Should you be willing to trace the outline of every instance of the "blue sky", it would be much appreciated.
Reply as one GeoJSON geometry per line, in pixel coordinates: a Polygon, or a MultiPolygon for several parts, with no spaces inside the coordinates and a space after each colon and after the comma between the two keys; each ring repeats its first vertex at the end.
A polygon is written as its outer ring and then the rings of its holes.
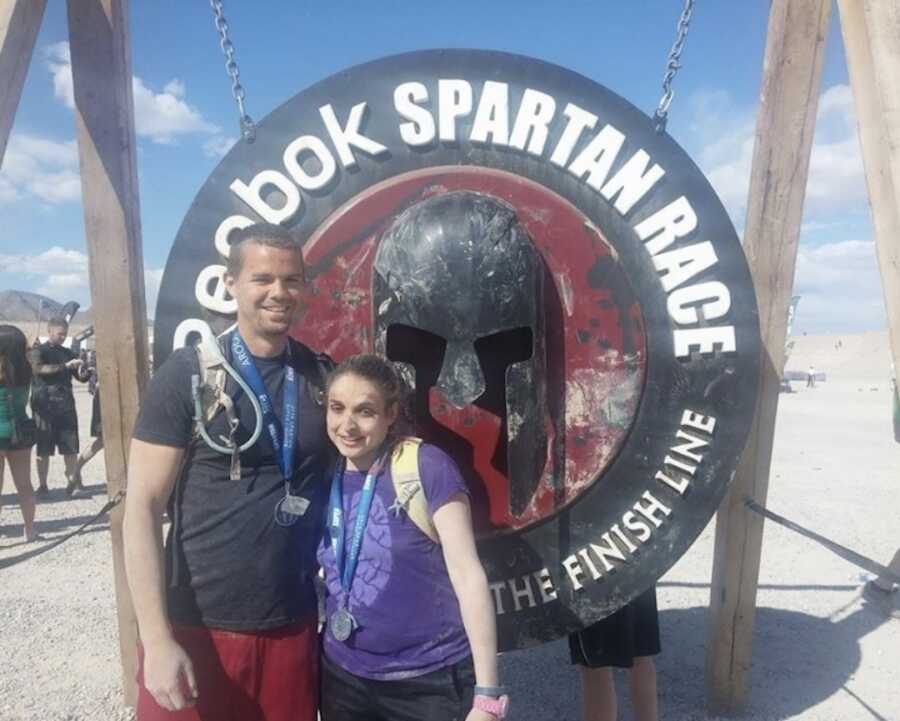
{"type": "MultiPolygon", "coordinates": [[[[364,3],[336,0],[326,3],[229,1],[225,5],[251,115],[259,119],[301,89],[345,67],[389,54],[434,47],[473,47],[521,53],[563,65],[606,85],[649,113],[658,101],[664,65],[682,6],[681,0],[611,1],[459,0],[452,4],[391,1],[364,3]]],[[[151,312],[159,279],[173,238],[198,189],[238,133],[236,114],[208,2],[131,0],[131,28],[145,268],[151,312]]],[[[0,289],[30,290],[90,305],[68,56],[65,3],[53,0],[48,5],[0,176],[0,289]]],[[[872,239],[873,235],[842,44],[835,14],[829,36],[795,288],[802,297],[794,331],[848,332],[886,327],[872,239]]],[[[698,2],[675,88],[668,129],[707,173],[741,231],[744,214],[769,2],[698,2]]]]}

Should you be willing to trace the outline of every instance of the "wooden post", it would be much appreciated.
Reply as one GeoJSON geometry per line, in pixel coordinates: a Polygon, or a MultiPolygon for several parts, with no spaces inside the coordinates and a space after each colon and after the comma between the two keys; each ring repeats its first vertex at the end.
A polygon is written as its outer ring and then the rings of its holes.
{"type": "Polygon", "coordinates": [[[876,2],[856,0],[838,0],[842,31],[856,110],[858,127],[875,230],[877,254],[885,300],[894,367],[900,373],[900,86],[900,0],[880,0],[876,2]]]}
{"type": "MultiPolygon", "coordinates": [[[[109,495],[114,497],[125,485],[128,443],[148,374],[148,347],[137,176],[128,9],[128,0],[68,0],[68,17],[86,234],[90,260],[90,281],[100,383],[104,445],[109,495]]],[[[126,704],[133,705],[136,698],[135,674],[137,628],[124,570],[122,524],[124,507],[122,503],[113,510],[110,521],[119,630],[126,704]]]]}
{"type": "Polygon", "coordinates": [[[746,509],[745,495],[764,506],[767,492],[787,323],[818,98],[825,41],[831,10],[831,0],[775,0],[771,6],[750,185],[744,245],[757,293],[763,344],[760,393],[751,433],[730,492],[718,511],[711,588],[710,621],[706,663],[707,699],[711,712],[729,714],[741,712],[746,700],[763,528],[763,520],[746,509]]]}
{"type": "Polygon", "coordinates": [[[0,166],[4,157],[6,147],[13,123],[38,32],[41,24],[47,0],[0,0],[0,89],[0,166]]]}

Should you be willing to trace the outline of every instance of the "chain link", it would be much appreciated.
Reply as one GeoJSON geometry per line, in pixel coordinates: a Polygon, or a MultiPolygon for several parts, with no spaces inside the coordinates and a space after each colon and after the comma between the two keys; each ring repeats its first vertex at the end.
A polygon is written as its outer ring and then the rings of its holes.
{"type": "Polygon", "coordinates": [[[225,68],[231,80],[233,97],[236,103],[239,113],[241,136],[246,142],[251,143],[255,140],[256,132],[256,124],[246,111],[245,106],[245,91],[240,82],[240,73],[235,57],[235,48],[228,34],[228,24],[224,14],[223,4],[222,0],[210,0],[210,4],[215,16],[214,23],[220,37],[220,47],[226,59],[225,68]]]}
{"type": "Polygon", "coordinates": [[[669,52],[662,86],[663,92],[654,115],[655,126],[657,133],[665,132],[669,110],[674,94],[672,83],[677,72],[681,67],[680,59],[687,35],[693,11],[694,0],[685,0],[684,7],[678,22],[676,39],[669,52]]]}

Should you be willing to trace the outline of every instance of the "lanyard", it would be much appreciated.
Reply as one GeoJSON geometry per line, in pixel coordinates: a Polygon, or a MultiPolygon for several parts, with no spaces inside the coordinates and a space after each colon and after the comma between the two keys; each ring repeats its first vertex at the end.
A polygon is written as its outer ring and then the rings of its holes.
{"type": "MultiPolygon", "coordinates": [[[[263,413],[263,420],[273,447],[278,465],[286,484],[292,479],[294,454],[296,446],[298,419],[298,385],[295,368],[289,363],[285,364],[285,381],[283,393],[283,428],[276,415],[269,395],[261,375],[237,330],[231,335],[231,343],[233,358],[237,363],[237,369],[257,397],[263,413]]],[[[290,353],[290,345],[288,344],[288,356],[290,353]]]]}
{"type": "Polygon", "coordinates": [[[342,483],[345,463],[343,458],[337,463],[332,481],[329,508],[329,530],[335,555],[337,569],[345,595],[349,596],[359,557],[364,531],[367,524],[378,476],[383,465],[383,456],[372,465],[366,475],[359,501],[349,552],[344,559],[345,527],[342,493],[342,483]]]}

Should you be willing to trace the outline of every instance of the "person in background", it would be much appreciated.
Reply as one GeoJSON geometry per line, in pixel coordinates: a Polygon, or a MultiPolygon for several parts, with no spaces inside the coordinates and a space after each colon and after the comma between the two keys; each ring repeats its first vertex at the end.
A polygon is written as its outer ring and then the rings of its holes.
{"type": "Polygon", "coordinates": [[[57,451],[63,455],[67,480],[66,494],[70,496],[83,490],[77,471],[77,455],[79,451],[78,420],[72,386],[73,377],[83,383],[87,381],[82,360],[73,352],[63,345],[68,333],[68,323],[64,318],[55,317],[48,322],[48,340],[35,346],[30,353],[33,380],[31,398],[31,410],[38,428],[36,449],[38,480],[37,497],[45,497],[49,494],[48,479],[50,457],[57,451]]]}
{"type": "Polygon", "coordinates": [[[31,445],[22,446],[13,444],[14,425],[27,418],[26,405],[32,373],[27,356],[27,340],[23,332],[12,325],[0,325],[0,492],[2,492],[2,469],[4,464],[8,464],[16,490],[23,519],[25,541],[30,542],[38,538],[34,528],[35,502],[30,476],[31,445]]]}
{"type": "Polygon", "coordinates": [[[617,719],[618,701],[612,667],[629,669],[630,689],[635,721],[658,721],[658,706],[655,662],[653,657],[659,654],[661,649],[655,586],[651,588],[608,617],[569,637],[571,661],[580,668],[583,706],[583,721],[613,721],[617,719]]]}
{"type": "Polygon", "coordinates": [[[79,453],[76,464],[76,472],[79,482],[82,478],[82,471],[85,465],[93,459],[104,447],[102,432],[102,423],[99,388],[97,380],[96,368],[88,366],[91,368],[89,383],[89,391],[92,395],[92,411],[90,425],[90,433],[93,440],[88,448],[79,453]]]}

